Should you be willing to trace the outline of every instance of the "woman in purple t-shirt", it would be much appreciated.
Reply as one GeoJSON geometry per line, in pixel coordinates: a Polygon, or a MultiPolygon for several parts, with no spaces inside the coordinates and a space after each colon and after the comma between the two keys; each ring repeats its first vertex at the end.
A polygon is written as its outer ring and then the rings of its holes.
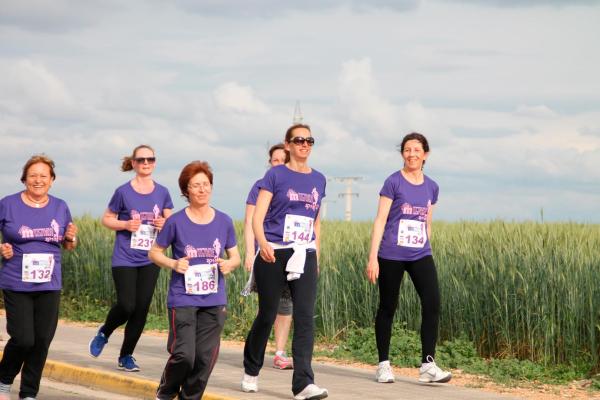
{"type": "Polygon", "coordinates": [[[201,399],[218,356],[221,332],[225,321],[227,303],[225,277],[240,265],[240,260],[233,223],[230,217],[210,205],[213,183],[213,175],[207,162],[195,161],[185,166],[179,177],[179,185],[182,195],[189,201],[189,206],[171,216],[159,234],[149,254],[151,260],[161,267],[172,270],[167,301],[169,312],[169,335],[167,348],[170,354],[163,373],[156,396],[158,400],[183,399],[201,399]],[[173,258],[166,257],[165,250],[171,246],[173,258]],[[226,254],[228,259],[221,258],[226,254]]]}
{"type": "Polygon", "coordinates": [[[23,168],[21,179],[25,186],[24,191],[0,199],[0,230],[3,242],[0,249],[2,264],[0,271],[0,287],[3,291],[8,333],[10,338],[5,347],[0,366],[0,400],[10,399],[10,387],[18,373],[22,370],[19,398],[35,398],[39,390],[39,386],[49,347],[55,333],[58,319],[61,283],[61,248],[72,251],[76,246],[77,227],[73,224],[69,209],[64,201],[48,194],[55,179],[54,162],[43,154],[30,157],[23,168]]]}
{"type": "Polygon", "coordinates": [[[89,344],[89,354],[97,358],[101,353],[110,336],[116,328],[126,323],[124,338],[118,360],[118,368],[129,372],[141,370],[133,357],[133,353],[144,328],[160,269],[149,261],[148,254],[156,235],[172,212],[173,204],[167,188],[154,181],[152,177],[156,161],[154,150],[150,146],[140,145],[135,148],[132,154],[123,159],[121,170],[124,172],[133,170],[136,174],[134,178],[116,189],[102,218],[103,225],[116,232],[112,261],[112,272],[117,295],[117,302],[110,310],[105,321],[89,344]]]}
{"type": "Polygon", "coordinates": [[[240,389],[245,392],[258,392],[258,375],[263,364],[266,345],[276,316],[279,302],[284,285],[289,285],[294,306],[293,310],[294,330],[292,343],[294,364],[292,391],[296,400],[327,398],[327,390],[314,384],[314,375],[311,365],[314,340],[314,310],[316,298],[320,228],[319,212],[321,201],[325,194],[326,179],[322,174],[309,166],[308,161],[314,142],[310,129],[307,125],[297,124],[288,129],[285,136],[285,148],[291,157],[288,163],[271,168],[259,183],[259,191],[252,225],[260,251],[253,267],[259,299],[259,311],[246,340],[244,351],[244,374],[240,389]]]}
{"type": "MultiPolygon", "coordinates": [[[[281,296],[273,329],[275,338],[276,352],[273,361],[273,367],[280,369],[293,369],[293,361],[291,357],[287,357],[285,350],[291,326],[292,320],[293,304],[289,295],[289,290],[283,292],[286,295],[281,296]]],[[[259,191],[259,186],[260,180],[257,180],[251,189],[247,197],[244,221],[245,260],[244,264],[247,271],[251,271],[253,266],[256,253],[255,238],[252,226],[252,221],[259,191]]],[[[289,160],[283,143],[279,143],[272,146],[269,150],[269,165],[273,167],[284,164],[289,160]]]]}
{"type": "Polygon", "coordinates": [[[438,198],[438,185],[421,171],[429,153],[429,147],[426,137],[417,133],[411,133],[404,137],[400,146],[400,152],[404,161],[403,168],[389,176],[381,189],[378,209],[373,228],[371,244],[366,274],[371,283],[378,282],[380,300],[375,323],[376,340],[379,358],[376,380],[381,383],[391,383],[395,380],[389,361],[389,350],[393,319],[398,303],[398,296],[401,282],[405,271],[409,274],[421,301],[422,313],[421,335],[422,351],[422,363],[419,373],[419,382],[448,382],[451,378],[451,373],[440,369],[434,361],[439,319],[440,299],[436,268],[430,246],[432,212],[438,198]]]}

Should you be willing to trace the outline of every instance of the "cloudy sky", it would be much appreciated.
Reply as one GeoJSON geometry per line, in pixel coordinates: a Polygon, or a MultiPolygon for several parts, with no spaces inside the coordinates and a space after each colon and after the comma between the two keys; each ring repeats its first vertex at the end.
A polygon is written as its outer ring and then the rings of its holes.
{"type": "MultiPolygon", "coordinates": [[[[215,172],[214,206],[241,219],[248,189],[265,172],[268,145],[280,141],[292,121],[295,102],[300,100],[305,122],[311,125],[316,142],[311,165],[329,177],[361,176],[352,189],[360,195],[353,203],[353,219],[372,220],[383,179],[403,165],[395,147],[406,133],[417,130],[429,138],[432,150],[425,172],[441,185],[436,218],[445,220],[474,219],[539,220],[542,209],[545,220],[600,222],[600,2],[565,0],[430,0],[309,0],[295,4],[278,0],[188,0],[158,1],[3,0],[0,9],[0,196],[21,190],[20,169],[30,154],[45,152],[56,160],[58,178],[51,192],[67,200],[74,214],[101,215],[115,188],[132,176],[119,171],[120,159],[141,143],[151,144],[157,152],[156,180],[169,188],[178,208],[183,206],[176,183],[181,167],[195,158],[209,161],[215,172]]],[[[342,184],[329,182],[327,218],[343,218],[342,184]]]]}

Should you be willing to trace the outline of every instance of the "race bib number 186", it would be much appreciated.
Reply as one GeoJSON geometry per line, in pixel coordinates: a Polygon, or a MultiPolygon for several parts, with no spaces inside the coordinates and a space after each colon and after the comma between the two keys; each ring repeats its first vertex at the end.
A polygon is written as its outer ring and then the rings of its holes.
{"type": "Polygon", "coordinates": [[[185,273],[185,286],[186,294],[191,295],[204,295],[218,292],[218,268],[216,264],[199,264],[195,265],[190,265],[185,273]]]}

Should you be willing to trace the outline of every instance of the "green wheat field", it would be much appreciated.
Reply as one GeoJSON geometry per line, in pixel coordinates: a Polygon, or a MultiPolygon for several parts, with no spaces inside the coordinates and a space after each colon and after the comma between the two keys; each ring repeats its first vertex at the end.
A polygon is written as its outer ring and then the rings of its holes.
{"type": "MultiPolygon", "coordinates": [[[[598,262],[600,249],[600,225],[565,223],[493,222],[434,222],[432,244],[438,271],[442,302],[440,326],[440,340],[467,338],[475,343],[479,354],[485,357],[513,357],[551,364],[568,363],[576,358],[597,366],[600,350],[600,266],[598,262]]],[[[319,289],[316,311],[317,335],[325,340],[342,338],[349,329],[372,327],[377,305],[377,288],[363,277],[370,239],[371,223],[323,221],[319,289]]],[[[111,305],[114,295],[110,262],[114,233],[103,227],[97,219],[85,216],[77,219],[80,245],[75,252],[65,254],[63,264],[64,300],[82,308],[111,305]]],[[[243,297],[239,294],[247,279],[247,272],[240,267],[228,279],[229,316],[225,332],[247,333],[257,309],[256,295],[243,297]]],[[[420,308],[418,298],[407,274],[401,292],[397,317],[409,329],[418,330],[420,323],[420,308]]],[[[170,273],[162,270],[151,309],[151,317],[166,318],[166,296],[170,273]]],[[[242,224],[238,222],[236,228],[239,246],[242,247],[242,224]]]]}

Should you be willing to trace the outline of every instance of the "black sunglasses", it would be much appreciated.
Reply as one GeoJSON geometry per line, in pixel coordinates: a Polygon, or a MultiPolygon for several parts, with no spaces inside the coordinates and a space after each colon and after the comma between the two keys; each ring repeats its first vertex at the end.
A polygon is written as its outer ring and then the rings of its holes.
{"type": "Polygon", "coordinates": [[[288,141],[297,145],[303,145],[305,142],[310,146],[314,145],[315,141],[313,137],[305,137],[307,138],[297,136],[288,141]]]}
{"type": "Polygon", "coordinates": [[[136,163],[142,164],[145,162],[147,162],[149,164],[155,163],[156,159],[156,157],[137,157],[133,159],[136,163]]]}

